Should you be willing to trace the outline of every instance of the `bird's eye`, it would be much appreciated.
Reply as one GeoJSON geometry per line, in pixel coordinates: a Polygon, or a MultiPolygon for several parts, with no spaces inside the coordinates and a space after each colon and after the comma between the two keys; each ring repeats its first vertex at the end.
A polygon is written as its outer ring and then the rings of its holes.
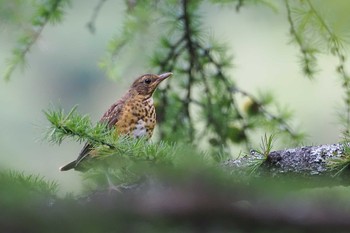
{"type": "Polygon", "coordinates": [[[150,84],[152,80],[149,78],[148,78],[143,81],[147,84],[150,84]]]}

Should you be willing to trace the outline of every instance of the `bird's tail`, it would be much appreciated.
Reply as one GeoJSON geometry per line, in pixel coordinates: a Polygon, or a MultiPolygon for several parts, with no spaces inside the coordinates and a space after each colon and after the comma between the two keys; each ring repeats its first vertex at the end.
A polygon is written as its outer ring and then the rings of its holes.
{"type": "Polygon", "coordinates": [[[77,163],[76,161],[73,161],[59,168],[60,171],[67,171],[76,167],[77,163]]]}

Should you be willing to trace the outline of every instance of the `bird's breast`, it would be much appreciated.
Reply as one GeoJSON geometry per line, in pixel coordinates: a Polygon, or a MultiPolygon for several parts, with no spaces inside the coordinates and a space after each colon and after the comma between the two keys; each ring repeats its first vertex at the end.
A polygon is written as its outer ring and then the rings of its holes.
{"type": "Polygon", "coordinates": [[[121,117],[117,123],[116,127],[118,134],[126,134],[135,137],[135,138],[144,137],[150,138],[152,136],[153,132],[156,122],[156,115],[155,110],[152,99],[146,100],[136,100],[128,102],[125,107],[121,117]]]}
{"type": "Polygon", "coordinates": [[[132,131],[132,135],[136,138],[147,136],[147,133],[146,122],[141,119],[139,119],[134,127],[134,130],[132,131]]]}

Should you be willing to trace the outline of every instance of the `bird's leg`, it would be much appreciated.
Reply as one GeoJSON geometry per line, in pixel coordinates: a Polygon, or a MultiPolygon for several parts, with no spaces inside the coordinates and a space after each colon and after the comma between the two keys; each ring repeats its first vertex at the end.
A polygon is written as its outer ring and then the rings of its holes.
{"type": "Polygon", "coordinates": [[[122,192],[121,191],[120,189],[118,185],[117,187],[111,180],[109,175],[108,174],[107,172],[106,175],[106,176],[108,184],[108,192],[111,193],[112,193],[112,191],[122,192]]]}

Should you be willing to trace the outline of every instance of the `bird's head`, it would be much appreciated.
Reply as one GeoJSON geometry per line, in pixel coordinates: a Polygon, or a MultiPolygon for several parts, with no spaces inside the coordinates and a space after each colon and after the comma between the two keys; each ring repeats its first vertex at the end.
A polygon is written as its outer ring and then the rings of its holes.
{"type": "Polygon", "coordinates": [[[134,81],[134,82],[131,87],[131,90],[136,91],[137,94],[143,96],[145,99],[150,98],[157,87],[161,82],[172,75],[173,74],[169,72],[158,75],[152,74],[147,74],[143,75],[134,81]]]}

